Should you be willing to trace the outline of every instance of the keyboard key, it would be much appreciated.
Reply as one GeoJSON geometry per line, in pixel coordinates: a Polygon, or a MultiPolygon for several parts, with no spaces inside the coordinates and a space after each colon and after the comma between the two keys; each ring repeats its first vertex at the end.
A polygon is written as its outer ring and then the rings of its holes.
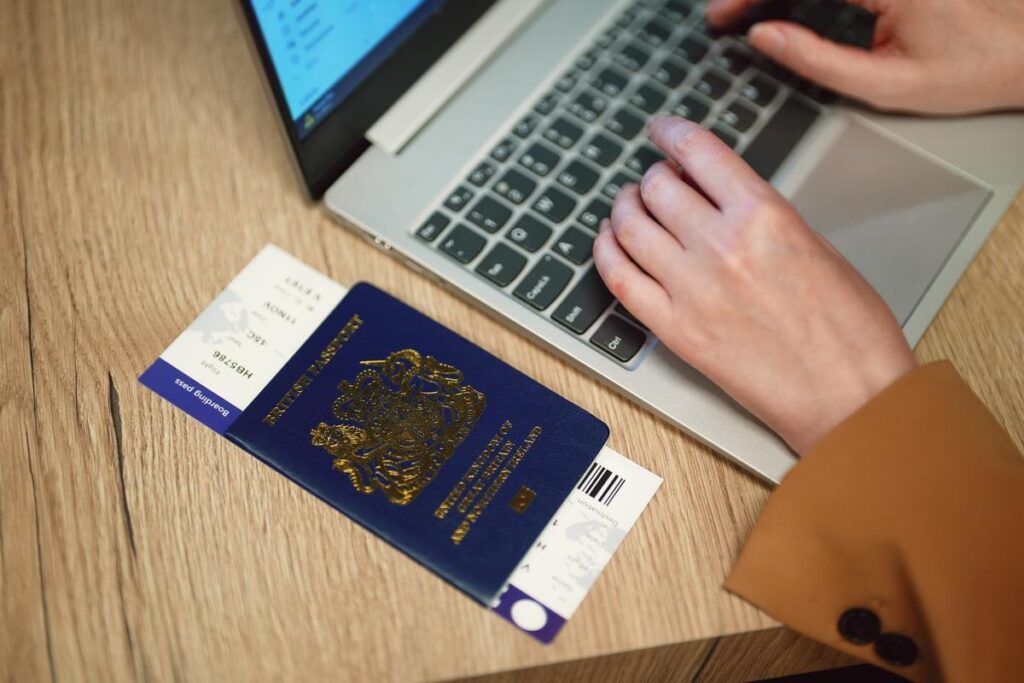
{"type": "Polygon", "coordinates": [[[644,84],[637,89],[629,98],[629,102],[634,106],[649,114],[655,113],[664,103],[667,98],[667,94],[663,91],[648,84],[644,84]]]}
{"type": "Polygon", "coordinates": [[[610,97],[617,96],[625,88],[630,78],[612,67],[607,67],[597,74],[591,82],[592,86],[606,95],[610,97]]]}
{"type": "Polygon", "coordinates": [[[626,108],[620,108],[608,120],[605,125],[611,131],[625,140],[631,140],[644,128],[644,121],[631,113],[626,108]]]}
{"type": "Polygon", "coordinates": [[[591,50],[577,58],[575,64],[576,68],[582,71],[588,71],[598,60],[601,53],[597,50],[591,50]]]}
{"type": "Polygon", "coordinates": [[[687,68],[682,63],[672,59],[666,59],[652,74],[653,78],[663,85],[669,88],[675,88],[684,80],[688,72],[687,68]]]}
{"type": "Polygon", "coordinates": [[[537,263],[514,290],[514,295],[534,308],[541,311],[549,307],[563,290],[571,278],[573,272],[571,268],[560,262],[552,255],[544,254],[537,263]]]}
{"type": "Polygon", "coordinates": [[[594,162],[603,167],[608,167],[616,160],[623,151],[623,147],[606,136],[602,134],[598,133],[582,148],[582,155],[586,158],[594,162]]]}
{"type": "Polygon", "coordinates": [[[755,74],[750,81],[741,87],[740,93],[744,98],[761,106],[766,106],[773,100],[779,89],[777,85],[767,76],[760,74],[755,74]]]}
{"type": "Polygon", "coordinates": [[[753,60],[752,56],[748,53],[735,46],[729,46],[714,58],[714,64],[720,68],[733,74],[737,75],[745,71],[752,64],[753,60]]]}
{"type": "Polygon", "coordinates": [[[445,207],[454,212],[460,212],[465,206],[473,198],[473,192],[464,186],[460,186],[448,196],[444,202],[445,207]]]}
{"type": "Polygon", "coordinates": [[[557,181],[565,187],[579,194],[586,194],[596,183],[600,177],[600,173],[578,160],[574,160],[561,171],[557,177],[557,181]]]}
{"type": "Polygon", "coordinates": [[[691,64],[697,64],[708,53],[710,44],[706,39],[694,34],[690,34],[683,39],[678,46],[674,47],[673,54],[683,60],[691,64]]]}
{"type": "Polygon", "coordinates": [[[682,22],[688,15],[691,9],[687,0],[670,0],[666,2],[660,10],[661,16],[668,20],[670,24],[676,25],[682,22]]]}
{"type": "Polygon", "coordinates": [[[542,98],[535,104],[534,109],[538,114],[545,115],[550,114],[558,105],[561,98],[559,93],[554,91],[549,93],[542,98]]]}
{"type": "Polygon", "coordinates": [[[607,31],[597,38],[594,44],[601,49],[606,50],[612,46],[618,39],[621,34],[621,29],[617,28],[613,28],[612,30],[607,31]]]}
{"type": "Polygon", "coordinates": [[[581,265],[591,258],[593,248],[594,237],[575,227],[569,227],[559,238],[552,247],[553,251],[576,265],[581,265]]]}
{"type": "Polygon", "coordinates": [[[742,156],[761,177],[767,180],[771,177],[818,117],[819,113],[817,109],[797,98],[789,97],[785,101],[745,150],[742,156]]]}
{"type": "Polygon", "coordinates": [[[535,142],[519,159],[519,163],[524,167],[541,177],[545,177],[560,163],[561,159],[560,155],[541,144],[535,142]]]}
{"type": "Polygon", "coordinates": [[[637,31],[636,34],[639,39],[654,47],[659,47],[665,43],[669,38],[672,32],[672,28],[661,21],[657,19],[652,19],[637,31]]]}
{"type": "Polygon", "coordinates": [[[639,183],[638,178],[625,173],[619,172],[602,188],[601,193],[613,201],[624,184],[631,183],[639,183]]]}
{"type": "Polygon", "coordinates": [[[554,231],[546,224],[529,214],[523,214],[506,234],[507,239],[529,252],[536,252],[545,244],[554,231]]]}
{"type": "Polygon", "coordinates": [[[612,57],[614,62],[628,71],[633,72],[640,70],[647,62],[650,58],[650,53],[639,44],[635,42],[626,46],[612,57]]]}
{"type": "Polygon", "coordinates": [[[469,221],[490,233],[496,233],[511,217],[513,211],[491,196],[484,196],[472,207],[467,216],[469,221]]]}
{"type": "Polygon", "coordinates": [[[583,92],[568,106],[569,111],[588,123],[595,121],[608,106],[608,101],[604,96],[590,92],[583,92]]]}
{"type": "Polygon", "coordinates": [[[518,122],[513,129],[513,133],[517,136],[524,139],[528,137],[536,128],[542,119],[536,114],[530,113],[518,122]]]}
{"type": "Polygon", "coordinates": [[[593,198],[579,215],[577,219],[582,225],[596,232],[598,229],[602,220],[610,217],[612,208],[611,205],[599,198],[593,198]]]}
{"type": "Polygon", "coordinates": [[[719,114],[719,120],[738,132],[745,132],[752,126],[757,119],[757,113],[748,107],[738,102],[733,102],[728,108],[719,114]]]}
{"type": "Polygon", "coordinates": [[[591,267],[570,291],[552,315],[553,319],[575,333],[580,334],[585,332],[609,306],[613,302],[614,298],[602,281],[596,269],[591,267]]]}
{"type": "Polygon", "coordinates": [[[558,118],[552,124],[543,134],[544,138],[564,149],[569,149],[574,146],[583,134],[584,129],[564,118],[558,118]]]}
{"type": "Polygon", "coordinates": [[[697,123],[702,123],[710,111],[710,106],[697,96],[691,94],[683,97],[672,111],[673,114],[686,118],[697,123]]]}
{"type": "Polygon", "coordinates": [[[730,86],[730,80],[720,73],[712,70],[707,70],[701,77],[694,86],[694,89],[701,94],[713,100],[717,100],[727,92],[730,86]]]}
{"type": "Polygon", "coordinates": [[[532,207],[538,213],[555,223],[560,223],[575,210],[577,201],[556,188],[549,186],[544,192],[534,203],[532,207]]]}
{"type": "Polygon", "coordinates": [[[495,185],[493,189],[497,194],[517,205],[523,203],[536,188],[537,183],[533,180],[513,169],[509,169],[495,185]]]}
{"type": "Polygon", "coordinates": [[[441,250],[462,263],[467,263],[473,260],[480,252],[486,244],[486,239],[468,227],[460,224],[451,230],[440,245],[441,250]]]}
{"type": "Polygon", "coordinates": [[[738,137],[733,133],[720,124],[717,124],[710,128],[711,131],[731,148],[735,149],[738,144],[738,137]]]}
{"type": "Polygon", "coordinates": [[[641,177],[650,166],[665,158],[661,152],[649,146],[643,145],[635,150],[627,159],[625,163],[626,168],[641,177]]]}
{"type": "Polygon", "coordinates": [[[621,13],[616,19],[615,24],[621,28],[625,28],[632,24],[638,15],[638,9],[634,7],[630,7],[621,13]]]}
{"type": "Polygon", "coordinates": [[[505,244],[498,243],[479,264],[475,270],[499,287],[504,287],[511,283],[519,274],[527,262],[526,258],[505,244]]]}
{"type": "Polygon", "coordinates": [[[518,148],[518,142],[512,139],[508,138],[497,145],[492,151],[490,155],[492,158],[499,162],[504,162],[510,158],[518,148]]]}
{"type": "Polygon", "coordinates": [[[488,161],[482,161],[467,178],[470,183],[478,187],[482,187],[496,173],[497,166],[488,161]]]}
{"type": "Polygon", "coordinates": [[[579,76],[575,73],[567,73],[555,84],[555,89],[563,93],[568,93],[576,86],[579,76]]]}
{"type": "Polygon", "coordinates": [[[440,212],[434,212],[421,226],[417,231],[416,235],[426,242],[431,242],[450,224],[450,219],[440,212]]]}
{"type": "Polygon", "coordinates": [[[646,340],[646,334],[615,315],[609,315],[590,339],[591,343],[620,361],[627,362],[635,356],[643,346],[646,340]]]}

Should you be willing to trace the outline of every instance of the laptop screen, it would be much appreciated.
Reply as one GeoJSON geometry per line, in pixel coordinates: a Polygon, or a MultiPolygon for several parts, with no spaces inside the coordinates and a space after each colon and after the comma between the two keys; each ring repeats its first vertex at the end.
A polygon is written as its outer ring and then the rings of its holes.
{"type": "Polygon", "coordinates": [[[251,5],[257,20],[282,91],[297,137],[303,139],[322,121],[443,4],[444,0],[252,0],[251,5]]]}

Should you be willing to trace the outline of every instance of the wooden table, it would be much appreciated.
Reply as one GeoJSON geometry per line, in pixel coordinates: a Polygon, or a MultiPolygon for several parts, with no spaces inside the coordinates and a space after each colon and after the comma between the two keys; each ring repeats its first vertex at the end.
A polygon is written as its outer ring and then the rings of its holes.
{"type": "MultiPolygon", "coordinates": [[[[718,587],[770,491],[695,442],[367,245],[303,198],[230,1],[9,0],[0,7],[0,346],[0,594],[0,677],[4,680],[267,680],[271,679],[434,680],[553,665],[533,672],[538,680],[613,679],[734,680],[837,665],[845,659],[793,634],[718,587]],[[574,618],[551,648],[541,646],[139,385],[135,378],[265,243],[275,242],[343,283],[370,279],[598,415],[612,425],[611,445],[664,477],[666,483],[574,618]]],[[[951,356],[1018,441],[1024,436],[1024,201],[1018,200],[917,350],[921,361],[951,356]]]]}

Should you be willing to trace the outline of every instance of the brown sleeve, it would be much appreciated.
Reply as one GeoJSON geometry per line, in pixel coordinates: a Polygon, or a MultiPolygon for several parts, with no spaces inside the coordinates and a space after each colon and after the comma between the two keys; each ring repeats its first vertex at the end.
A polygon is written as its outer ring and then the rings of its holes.
{"type": "Polygon", "coordinates": [[[787,476],[771,498],[724,586],[790,627],[828,645],[915,680],[1020,681],[1024,675],[1024,462],[1011,440],[947,361],[920,367],[896,382],[825,437],[787,476]],[[896,667],[880,655],[910,657],[917,646],[914,663],[896,667]],[[841,616],[853,607],[868,611],[851,613],[840,629],[841,616]],[[873,639],[873,613],[883,635],[873,639]],[[844,633],[871,643],[854,644],[844,633]]]}

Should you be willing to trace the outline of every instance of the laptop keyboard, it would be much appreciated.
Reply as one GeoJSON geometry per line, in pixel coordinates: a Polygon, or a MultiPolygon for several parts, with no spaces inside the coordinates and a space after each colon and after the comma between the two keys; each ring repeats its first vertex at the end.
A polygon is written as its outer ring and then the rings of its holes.
{"type": "MultiPolygon", "coordinates": [[[[466,177],[453,185],[440,204],[416,230],[416,235],[579,340],[595,347],[630,368],[656,340],[607,290],[592,263],[591,253],[598,226],[611,212],[612,202],[623,183],[636,183],[650,165],[665,157],[643,135],[647,120],[654,114],[674,114],[701,123],[741,154],[762,177],[769,179],[819,116],[832,95],[765,60],[733,36],[712,37],[703,22],[701,4],[690,0],[639,0],[617,14],[592,43],[580,51],[562,76],[536,99],[531,110],[517,119],[496,145],[483,153],[466,177]]],[[[775,18],[785,4],[786,17],[848,44],[869,45],[873,23],[863,11],[837,1],[806,0],[765,5],[775,18]]]]}

